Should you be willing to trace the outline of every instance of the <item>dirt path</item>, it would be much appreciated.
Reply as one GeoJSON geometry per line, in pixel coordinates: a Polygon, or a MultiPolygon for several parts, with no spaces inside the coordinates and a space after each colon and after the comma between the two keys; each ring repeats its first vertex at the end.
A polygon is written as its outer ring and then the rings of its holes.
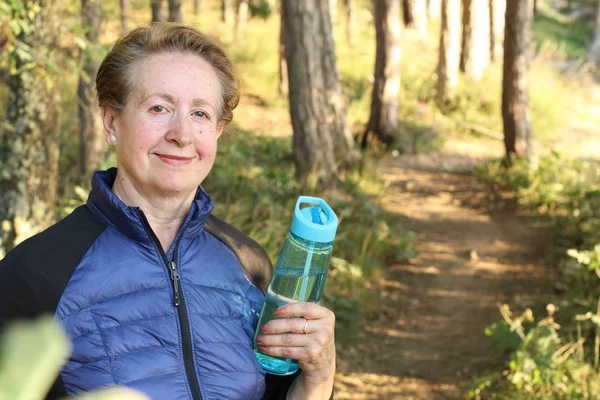
{"type": "Polygon", "coordinates": [[[461,155],[445,154],[424,157],[398,157],[384,162],[383,173],[393,182],[385,201],[386,208],[406,217],[405,228],[414,232],[419,256],[408,263],[390,266],[389,275],[382,283],[380,312],[370,318],[368,331],[357,347],[340,354],[340,366],[336,386],[336,399],[459,399],[472,377],[498,365],[501,361],[490,348],[484,332],[485,327],[500,318],[496,304],[506,302],[523,308],[541,288],[547,270],[544,264],[545,234],[507,211],[492,210],[486,187],[466,172],[472,168],[472,160],[461,155]]]}

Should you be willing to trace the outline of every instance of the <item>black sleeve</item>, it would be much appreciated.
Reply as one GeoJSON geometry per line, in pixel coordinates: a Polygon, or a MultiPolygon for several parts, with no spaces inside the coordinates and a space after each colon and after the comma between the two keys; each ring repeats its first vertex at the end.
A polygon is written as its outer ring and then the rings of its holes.
{"type": "Polygon", "coordinates": [[[289,388],[293,382],[300,374],[300,369],[297,372],[291,375],[285,376],[280,376],[269,374],[266,375],[266,389],[262,400],[285,400],[288,392],[289,388]]]}
{"type": "MultiPolygon", "coordinates": [[[[22,319],[32,319],[44,314],[53,315],[64,290],[73,272],[86,251],[106,227],[84,206],[80,206],[64,219],[42,232],[28,239],[9,252],[0,262],[0,333],[12,321],[22,319]]],[[[57,399],[66,395],[64,385],[59,377],[48,395],[47,400],[57,399]]]]}
{"type": "MultiPolygon", "coordinates": [[[[287,395],[288,391],[294,380],[298,377],[302,370],[298,370],[296,373],[288,376],[280,376],[269,374],[266,375],[266,390],[262,400],[286,400],[287,395]]],[[[329,400],[334,400],[334,395],[333,390],[329,400]]]]}
{"type": "Polygon", "coordinates": [[[271,260],[266,252],[258,243],[223,220],[211,214],[205,224],[205,230],[223,243],[235,254],[243,268],[246,275],[254,285],[261,289],[265,294],[273,271],[271,260]]]}

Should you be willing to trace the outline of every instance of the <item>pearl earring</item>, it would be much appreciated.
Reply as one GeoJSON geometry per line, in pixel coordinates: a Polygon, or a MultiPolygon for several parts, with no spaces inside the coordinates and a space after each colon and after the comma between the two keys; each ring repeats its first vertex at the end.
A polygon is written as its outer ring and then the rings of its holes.
{"type": "Polygon", "coordinates": [[[110,142],[113,144],[117,143],[116,142],[116,136],[112,135],[109,138],[110,142]]]}

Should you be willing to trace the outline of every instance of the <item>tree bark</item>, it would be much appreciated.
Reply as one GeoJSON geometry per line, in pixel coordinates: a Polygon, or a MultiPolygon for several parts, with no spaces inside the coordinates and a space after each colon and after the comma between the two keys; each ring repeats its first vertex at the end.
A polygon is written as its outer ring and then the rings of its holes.
{"type": "MultiPolygon", "coordinates": [[[[80,133],[80,165],[82,181],[88,182],[93,172],[101,167],[105,155],[103,126],[97,99],[94,92],[96,74],[101,62],[96,52],[87,50],[82,53],[83,67],[78,86],[80,133]]],[[[93,47],[98,44],[102,17],[101,0],[82,0],[81,17],[86,39],[93,47]]]]}
{"type": "Polygon", "coordinates": [[[481,80],[484,71],[489,63],[490,57],[490,21],[489,2],[484,0],[463,0],[463,36],[460,66],[461,71],[465,73],[466,77],[476,81],[481,80]]]}
{"type": "Polygon", "coordinates": [[[346,17],[346,38],[348,45],[352,46],[354,42],[354,34],[356,22],[355,19],[355,0],[344,0],[345,9],[346,17]]]}
{"type": "Polygon", "coordinates": [[[129,29],[129,17],[130,1],[128,0],[120,0],[121,20],[122,32],[127,32],[129,29]]]}
{"type": "Polygon", "coordinates": [[[588,54],[588,61],[595,64],[598,69],[600,69],[600,0],[599,0],[597,9],[596,24],[593,39],[588,54]]]}
{"type": "Polygon", "coordinates": [[[285,54],[285,21],[282,13],[280,13],[280,25],[279,44],[278,48],[279,52],[279,84],[278,89],[280,97],[286,97],[289,95],[288,74],[288,69],[285,54]]]}
{"type": "Polygon", "coordinates": [[[413,25],[414,19],[413,17],[412,6],[411,0],[402,0],[402,10],[403,20],[404,26],[408,27],[413,25]]]}
{"type": "Polygon", "coordinates": [[[293,146],[297,177],[303,185],[324,187],[336,184],[339,180],[340,169],[355,162],[358,158],[351,135],[345,120],[345,111],[336,60],[328,2],[319,0],[283,0],[282,5],[284,25],[285,52],[288,66],[290,111],[293,128],[293,146]]]}
{"type": "Polygon", "coordinates": [[[508,0],[505,17],[505,34],[502,103],[502,110],[506,156],[507,164],[511,164],[513,157],[525,156],[532,161],[535,156],[533,137],[529,114],[528,75],[530,60],[530,51],[532,16],[532,8],[529,0],[508,0]]]}
{"type": "Polygon", "coordinates": [[[232,25],[234,21],[234,15],[232,3],[232,0],[222,0],[221,2],[222,18],[222,22],[223,22],[228,25],[232,25]]]}
{"type": "Polygon", "coordinates": [[[21,32],[17,39],[29,47],[36,64],[30,68],[20,69],[31,62],[20,52],[15,51],[7,55],[15,61],[16,72],[9,77],[6,118],[8,125],[0,134],[0,226],[0,247],[9,250],[23,240],[49,226],[55,219],[55,206],[57,198],[58,166],[59,146],[58,142],[59,122],[59,91],[54,83],[58,81],[58,73],[48,66],[48,62],[58,45],[58,24],[55,0],[31,0],[24,3],[24,15],[29,15],[31,31],[21,32]]]}
{"type": "Polygon", "coordinates": [[[399,2],[395,0],[374,0],[374,6],[376,37],[376,54],[373,93],[372,91],[371,113],[368,124],[362,139],[361,147],[366,149],[369,136],[373,135],[383,143],[390,144],[394,142],[398,119],[398,99],[400,87],[400,67],[401,53],[400,42],[401,24],[399,16],[399,2]]]}
{"type": "Polygon", "coordinates": [[[490,6],[490,46],[491,62],[498,62],[502,60],[504,41],[504,26],[505,22],[506,0],[490,0],[490,6]]]}
{"type": "Polygon", "coordinates": [[[166,19],[163,10],[163,0],[151,0],[152,18],[151,22],[164,22],[166,19]]]}
{"type": "Polygon", "coordinates": [[[183,22],[182,17],[182,13],[181,9],[182,1],[180,0],[168,0],[168,4],[169,14],[168,21],[171,22],[181,23],[183,22]]]}
{"type": "MultiPolygon", "coordinates": [[[[441,0],[428,0],[428,18],[431,20],[436,20],[440,18],[441,14],[441,0]]],[[[460,4],[459,6],[459,11],[460,9],[460,4]]]]}
{"type": "Polygon", "coordinates": [[[461,37],[460,0],[442,0],[441,11],[441,29],[439,51],[439,61],[437,71],[438,78],[437,85],[437,100],[439,105],[443,104],[454,97],[456,87],[458,86],[461,37]]]}
{"type": "Polygon", "coordinates": [[[244,36],[247,23],[249,16],[249,0],[237,0],[236,9],[237,9],[235,23],[235,36],[237,40],[241,39],[244,36]]]}

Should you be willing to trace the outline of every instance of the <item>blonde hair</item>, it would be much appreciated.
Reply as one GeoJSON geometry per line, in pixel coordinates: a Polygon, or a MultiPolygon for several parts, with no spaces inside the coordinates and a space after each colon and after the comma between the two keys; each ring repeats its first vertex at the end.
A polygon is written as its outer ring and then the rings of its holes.
{"type": "Polygon", "coordinates": [[[232,119],[234,110],[238,104],[240,95],[239,82],[232,63],[229,59],[220,45],[212,38],[196,29],[178,24],[168,23],[155,23],[148,27],[137,28],[129,32],[118,40],[104,59],[99,69],[96,79],[97,94],[100,106],[106,106],[117,111],[123,111],[129,95],[133,88],[132,79],[136,65],[145,58],[151,55],[165,53],[179,53],[197,55],[213,66],[219,79],[221,88],[221,94],[218,106],[218,122],[230,123],[232,119]]]}

